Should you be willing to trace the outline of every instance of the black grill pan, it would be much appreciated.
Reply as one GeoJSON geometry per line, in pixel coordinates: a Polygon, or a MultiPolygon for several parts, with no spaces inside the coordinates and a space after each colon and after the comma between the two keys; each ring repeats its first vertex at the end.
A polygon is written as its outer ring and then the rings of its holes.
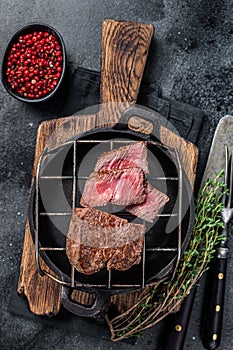
{"type": "MultiPolygon", "coordinates": [[[[97,129],[78,135],[73,139],[54,149],[43,153],[39,175],[31,188],[29,211],[29,220],[32,236],[35,241],[37,263],[39,253],[48,265],[58,276],[58,281],[64,285],[62,297],[63,305],[72,312],[83,316],[92,316],[97,314],[110,295],[140,289],[167,276],[176,266],[177,261],[187,245],[192,230],[194,218],[194,206],[191,187],[185,174],[179,167],[179,160],[175,151],[160,143],[157,137],[151,134],[148,135],[131,130],[128,126],[128,122],[131,116],[138,115],[138,110],[131,106],[122,116],[119,123],[112,127],[97,129]],[[98,155],[107,150],[112,141],[115,148],[123,145],[126,139],[134,141],[142,140],[147,142],[150,173],[148,179],[152,185],[166,193],[170,199],[152,225],[147,226],[142,262],[127,271],[112,271],[108,273],[106,268],[95,274],[87,276],[74,270],[67,259],[65,250],[66,240],[65,232],[67,232],[71,215],[72,207],[80,207],[79,202],[85,179],[93,169],[98,155]],[[96,294],[95,304],[91,307],[85,307],[72,302],[69,298],[69,287],[96,294]],[[173,227],[178,219],[182,211],[182,218],[180,224],[173,227]],[[46,194],[46,209],[41,198],[46,194]],[[76,161],[76,165],[74,170],[74,157],[76,161]],[[74,174],[76,179],[74,184],[74,174]]],[[[154,130],[159,130],[158,120],[146,117],[146,119],[153,123],[154,130]]],[[[124,211],[120,211],[116,214],[131,220],[136,220],[124,211]]]]}

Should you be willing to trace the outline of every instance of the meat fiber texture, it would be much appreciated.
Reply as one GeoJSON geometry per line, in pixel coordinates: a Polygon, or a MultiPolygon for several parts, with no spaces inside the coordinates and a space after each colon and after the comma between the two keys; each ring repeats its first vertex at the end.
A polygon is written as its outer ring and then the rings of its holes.
{"type": "Polygon", "coordinates": [[[125,206],[141,203],[145,201],[146,195],[145,190],[144,173],[142,169],[137,167],[133,167],[131,168],[124,169],[106,170],[92,173],[88,178],[85,185],[80,204],[85,207],[94,207],[103,206],[109,203],[125,206]]]}
{"type": "Polygon", "coordinates": [[[153,187],[148,183],[144,181],[144,173],[149,172],[147,158],[147,150],[146,143],[142,141],[118,148],[108,152],[103,153],[98,159],[94,169],[95,172],[90,175],[85,185],[83,195],[80,202],[82,206],[87,207],[87,206],[94,207],[103,206],[109,203],[125,206],[127,211],[136,216],[141,218],[146,221],[152,222],[162,208],[170,199],[167,195],[153,187]]]}
{"type": "Polygon", "coordinates": [[[158,214],[161,208],[169,201],[169,197],[165,194],[157,189],[152,187],[149,183],[146,183],[146,188],[145,190],[146,194],[146,198],[144,202],[139,204],[130,206],[126,208],[127,211],[136,216],[141,218],[146,221],[151,222],[153,222],[154,219],[158,214]]]}
{"type": "Polygon", "coordinates": [[[93,172],[97,172],[101,170],[122,169],[136,167],[142,168],[145,174],[149,172],[147,157],[147,149],[146,142],[142,141],[140,142],[132,143],[132,144],[120,147],[118,149],[114,149],[108,152],[103,153],[98,159],[93,172]]]}
{"type": "Polygon", "coordinates": [[[103,268],[121,270],[126,270],[136,264],[140,264],[144,241],[145,229],[144,225],[128,223],[128,221],[120,218],[112,214],[106,213],[93,208],[76,208],[73,210],[66,241],[66,254],[71,264],[78,271],[84,274],[90,275],[99,271],[103,268]]]}

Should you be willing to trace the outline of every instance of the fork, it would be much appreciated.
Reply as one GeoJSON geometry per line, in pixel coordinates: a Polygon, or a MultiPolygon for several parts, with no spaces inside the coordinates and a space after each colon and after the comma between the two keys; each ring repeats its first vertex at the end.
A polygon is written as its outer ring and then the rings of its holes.
{"type": "Polygon", "coordinates": [[[233,150],[229,156],[229,150],[227,146],[225,146],[225,182],[229,191],[229,195],[223,195],[223,202],[225,206],[221,213],[222,219],[225,225],[224,229],[222,231],[223,238],[217,250],[217,255],[213,260],[208,275],[209,289],[207,296],[203,328],[204,328],[202,340],[203,344],[206,349],[215,349],[220,345],[223,316],[224,299],[227,265],[227,261],[229,250],[227,246],[227,242],[229,234],[229,223],[233,217],[232,196],[233,198],[233,150]]]}

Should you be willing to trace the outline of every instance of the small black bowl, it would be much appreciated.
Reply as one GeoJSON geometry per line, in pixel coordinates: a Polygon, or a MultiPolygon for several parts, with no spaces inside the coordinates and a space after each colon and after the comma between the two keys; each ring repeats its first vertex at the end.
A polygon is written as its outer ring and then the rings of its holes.
{"type": "Polygon", "coordinates": [[[64,77],[66,65],[66,54],[65,45],[63,40],[59,32],[51,26],[46,24],[40,23],[30,23],[17,31],[13,36],[9,42],[5,51],[2,65],[1,78],[3,85],[9,94],[10,94],[15,98],[21,101],[33,103],[44,102],[51,98],[57,91],[61,85],[62,81],[64,77]],[[40,98],[31,99],[21,96],[14,91],[10,86],[7,80],[6,72],[7,66],[7,61],[12,45],[18,41],[19,36],[23,36],[27,34],[33,33],[35,31],[40,31],[44,32],[46,31],[51,34],[55,36],[60,44],[62,51],[62,58],[63,56],[62,65],[62,71],[57,85],[49,94],[44,96],[40,98]]]}

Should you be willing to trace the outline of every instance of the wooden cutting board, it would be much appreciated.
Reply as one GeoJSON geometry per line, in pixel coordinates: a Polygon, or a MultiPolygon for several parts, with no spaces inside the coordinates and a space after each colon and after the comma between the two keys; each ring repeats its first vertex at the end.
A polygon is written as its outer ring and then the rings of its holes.
{"type": "MultiPolygon", "coordinates": [[[[82,132],[101,126],[110,126],[118,121],[123,108],[128,107],[136,102],[138,92],[149,48],[151,38],[153,34],[153,27],[147,24],[113,21],[115,20],[104,20],[102,31],[102,58],[101,81],[101,102],[124,102],[118,109],[103,109],[96,114],[81,116],[75,116],[42,122],[38,129],[32,178],[35,176],[38,162],[41,153],[49,140],[54,146],[82,132]],[[59,127],[59,133],[55,134],[59,127]]],[[[24,240],[18,285],[18,293],[26,297],[31,312],[38,315],[56,315],[61,307],[60,299],[61,285],[47,276],[41,276],[37,270],[34,257],[34,244],[30,232],[28,220],[26,220],[24,240]]],[[[183,168],[186,172],[191,184],[194,185],[198,155],[197,147],[165,128],[160,127],[160,140],[166,145],[177,148],[183,168]]],[[[112,297],[112,302],[116,304],[118,311],[122,312],[135,303],[141,292],[133,292],[112,297]]],[[[90,305],[92,301],[92,297],[84,292],[74,291],[72,298],[81,304],[90,305]]],[[[139,119],[134,117],[131,127],[146,133],[149,127],[139,119]]],[[[54,274],[40,257],[42,268],[54,274]]]]}

